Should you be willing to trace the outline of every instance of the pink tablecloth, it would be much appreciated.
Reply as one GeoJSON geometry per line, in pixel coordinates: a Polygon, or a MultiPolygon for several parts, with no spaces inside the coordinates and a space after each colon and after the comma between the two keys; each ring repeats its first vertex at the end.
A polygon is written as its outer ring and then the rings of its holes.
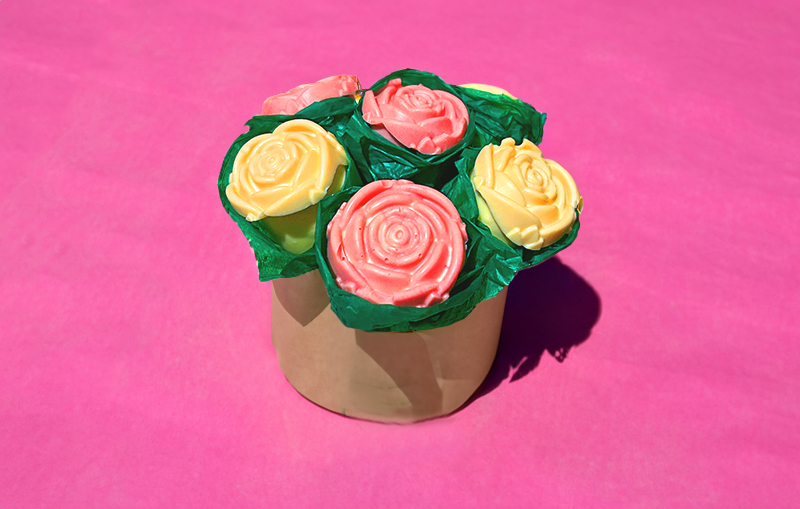
{"type": "Polygon", "coordinates": [[[800,230],[791,207],[798,202],[800,11],[792,2],[385,2],[58,2],[0,1],[0,331],[0,507],[443,507],[796,506],[800,501],[800,333],[797,259],[800,230]],[[435,72],[451,83],[486,82],[506,89],[549,114],[542,149],[572,172],[586,200],[581,233],[574,247],[513,283],[498,360],[481,395],[453,416],[413,426],[381,425],[344,418],[308,403],[285,381],[270,343],[270,285],[260,283],[247,242],[219,204],[215,183],[223,155],[266,96],[333,74],[356,73],[366,85],[405,66],[435,72]]]}

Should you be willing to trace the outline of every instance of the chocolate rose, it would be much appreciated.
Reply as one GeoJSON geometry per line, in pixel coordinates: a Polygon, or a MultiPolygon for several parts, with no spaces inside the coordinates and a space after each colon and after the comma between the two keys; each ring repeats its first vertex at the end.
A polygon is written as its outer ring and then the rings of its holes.
{"type": "Polygon", "coordinates": [[[338,190],[341,186],[345,167],[348,161],[344,150],[333,135],[312,121],[299,119],[286,122],[278,126],[272,133],[256,136],[243,145],[235,158],[226,191],[226,195],[234,209],[251,222],[262,220],[283,247],[296,254],[303,252],[312,246],[316,217],[316,204],[329,192],[338,190]]]}
{"type": "Polygon", "coordinates": [[[495,235],[503,240],[534,251],[555,243],[570,229],[582,207],[582,199],[572,178],[563,167],[551,160],[542,158],[540,149],[527,139],[517,146],[512,138],[506,138],[498,145],[487,145],[480,151],[470,178],[476,191],[480,213],[480,219],[490,227],[495,235]]]}
{"type": "Polygon", "coordinates": [[[301,85],[292,89],[285,93],[272,96],[265,100],[262,107],[262,115],[292,115],[315,102],[330,98],[352,95],[361,88],[357,76],[341,75],[323,79],[315,83],[301,85]]]}
{"type": "Polygon", "coordinates": [[[456,145],[465,135],[469,121],[467,109],[461,100],[448,92],[430,89],[422,85],[402,86],[401,79],[390,80],[377,96],[371,90],[365,93],[362,107],[364,120],[378,130],[384,129],[401,144],[427,155],[439,154],[456,145]]]}
{"type": "Polygon", "coordinates": [[[401,306],[427,307],[447,299],[461,269],[465,254],[466,228],[452,202],[439,191],[404,180],[379,180],[366,185],[342,205],[328,225],[328,259],[339,287],[374,303],[401,306]]]}

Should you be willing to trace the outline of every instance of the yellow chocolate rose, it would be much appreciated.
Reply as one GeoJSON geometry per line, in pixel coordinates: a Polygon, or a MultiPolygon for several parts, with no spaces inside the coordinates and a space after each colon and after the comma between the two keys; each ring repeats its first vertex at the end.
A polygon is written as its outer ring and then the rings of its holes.
{"type": "Polygon", "coordinates": [[[282,123],[273,133],[256,136],[244,144],[235,158],[226,194],[233,207],[249,221],[256,221],[266,216],[285,216],[302,210],[318,202],[327,194],[337,170],[347,164],[347,158],[344,150],[333,135],[312,121],[299,119],[282,123]]]}
{"type": "Polygon", "coordinates": [[[476,191],[480,214],[480,220],[489,226],[495,236],[508,243],[519,245],[531,250],[538,250],[554,243],[569,231],[582,207],[582,199],[572,178],[558,163],[542,157],[540,149],[527,139],[517,146],[512,138],[506,138],[498,145],[487,145],[480,151],[471,175],[471,180],[476,191]]]}
{"type": "Polygon", "coordinates": [[[272,232],[278,242],[290,252],[298,254],[310,248],[313,243],[316,215],[316,204],[329,192],[340,190],[348,160],[344,150],[333,135],[315,123],[308,120],[298,119],[283,123],[271,133],[256,136],[244,144],[235,158],[226,192],[227,197],[234,209],[251,222],[260,221],[272,232]]]}

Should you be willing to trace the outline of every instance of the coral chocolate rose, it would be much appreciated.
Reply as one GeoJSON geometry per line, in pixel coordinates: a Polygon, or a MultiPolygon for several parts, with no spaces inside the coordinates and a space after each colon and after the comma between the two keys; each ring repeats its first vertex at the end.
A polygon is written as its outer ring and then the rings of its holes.
{"type": "Polygon", "coordinates": [[[465,254],[466,228],[452,202],[438,190],[403,180],[379,180],[364,186],[347,202],[342,205],[328,225],[328,259],[339,287],[374,303],[401,306],[427,307],[446,300],[462,266],[465,254]]]}
{"type": "Polygon", "coordinates": [[[235,158],[226,191],[226,196],[235,210],[252,222],[268,216],[284,216],[301,211],[318,202],[326,195],[337,173],[342,173],[348,161],[344,150],[333,135],[315,123],[307,120],[292,120],[279,125],[272,133],[256,136],[243,145],[235,158]]]}
{"type": "Polygon", "coordinates": [[[432,90],[422,85],[403,86],[398,78],[390,81],[377,96],[370,90],[365,93],[362,107],[364,120],[388,138],[387,133],[400,144],[428,155],[439,154],[458,144],[464,137],[469,121],[467,109],[461,100],[446,91],[432,90]]]}
{"type": "Polygon", "coordinates": [[[540,149],[527,139],[517,146],[512,138],[506,138],[498,145],[486,145],[477,157],[471,177],[479,207],[481,221],[487,224],[495,235],[505,241],[533,250],[538,250],[554,243],[570,230],[582,206],[582,199],[572,178],[563,167],[551,160],[543,158],[540,149]]]}
{"type": "Polygon", "coordinates": [[[361,88],[357,76],[341,75],[323,79],[315,83],[301,85],[292,89],[285,93],[272,96],[265,100],[262,107],[262,115],[293,115],[311,104],[325,99],[353,95],[361,88]]]}

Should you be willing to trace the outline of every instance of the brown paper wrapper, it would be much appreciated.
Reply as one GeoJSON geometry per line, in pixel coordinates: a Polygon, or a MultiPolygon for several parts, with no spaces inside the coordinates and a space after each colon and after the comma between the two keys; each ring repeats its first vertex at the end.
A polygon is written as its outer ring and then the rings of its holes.
{"type": "Polygon", "coordinates": [[[345,327],[333,312],[322,280],[317,270],[299,277],[273,280],[272,339],[283,372],[288,380],[304,397],[325,408],[344,415],[381,422],[412,422],[449,414],[460,407],[476,391],[487,375],[496,354],[506,297],[506,288],[493,298],[481,303],[464,319],[447,327],[417,332],[372,333],[345,327]]]}

